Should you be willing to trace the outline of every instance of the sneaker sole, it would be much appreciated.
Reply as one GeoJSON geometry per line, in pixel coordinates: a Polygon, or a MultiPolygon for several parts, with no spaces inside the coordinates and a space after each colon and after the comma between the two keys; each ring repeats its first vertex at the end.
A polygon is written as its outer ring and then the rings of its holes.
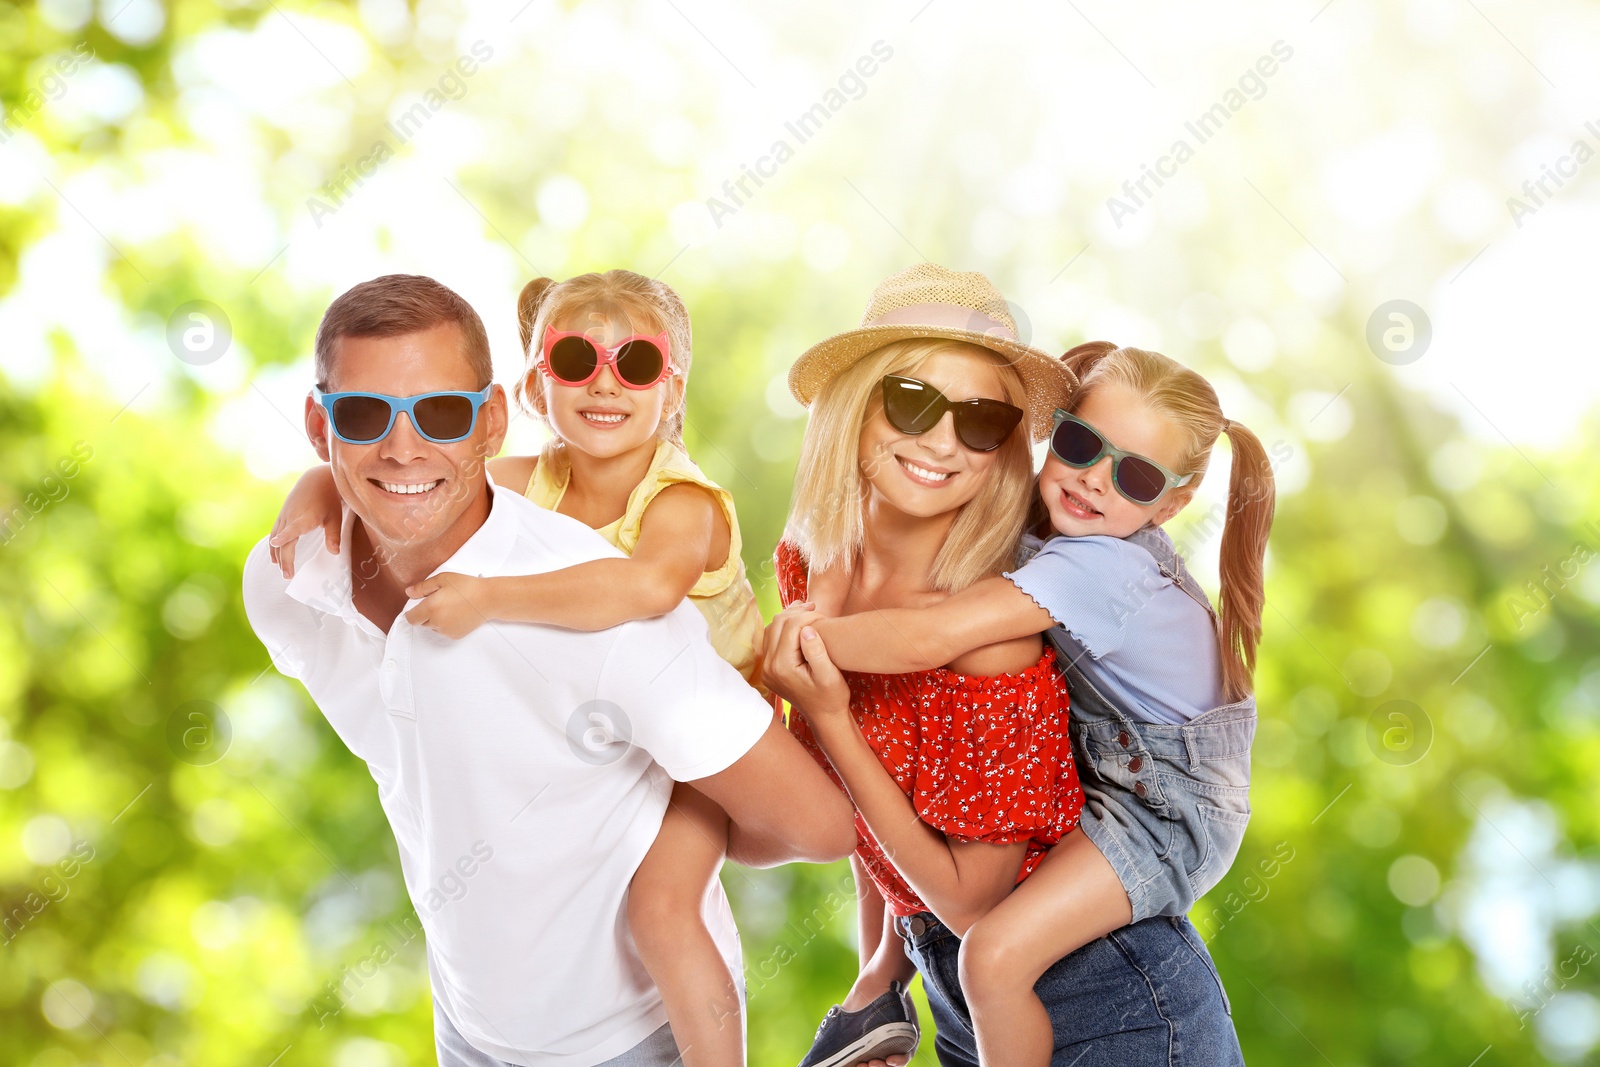
{"type": "Polygon", "coordinates": [[[908,1022],[888,1023],[877,1028],[827,1059],[819,1061],[812,1067],[852,1067],[861,1062],[884,1058],[891,1055],[909,1055],[915,1051],[919,1035],[916,1026],[908,1022]]]}

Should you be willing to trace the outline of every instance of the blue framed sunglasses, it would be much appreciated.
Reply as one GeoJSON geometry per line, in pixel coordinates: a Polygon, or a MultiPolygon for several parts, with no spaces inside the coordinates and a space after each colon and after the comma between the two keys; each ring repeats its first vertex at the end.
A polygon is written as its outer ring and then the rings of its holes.
{"type": "Polygon", "coordinates": [[[1091,468],[1107,455],[1113,456],[1112,481],[1117,491],[1129,501],[1142,506],[1152,505],[1161,499],[1170,489],[1183,486],[1193,480],[1194,474],[1178,475],[1146,457],[1114,448],[1094,426],[1058,408],[1054,413],[1054,425],[1049,445],[1050,453],[1064,464],[1079,469],[1091,468]]]}
{"type": "Polygon", "coordinates": [[[383,439],[391,432],[399,413],[406,413],[419,436],[433,443],[444,444],[459,442],[473,433],[480,408],[491,395],[494,387],[492,383],[479,392],[439,391],[403,397],[367,392],[341,392],[325,393],[313,386],[312,396],[328,413],[334,433],[343,443],[370,444],[383,439]]]}

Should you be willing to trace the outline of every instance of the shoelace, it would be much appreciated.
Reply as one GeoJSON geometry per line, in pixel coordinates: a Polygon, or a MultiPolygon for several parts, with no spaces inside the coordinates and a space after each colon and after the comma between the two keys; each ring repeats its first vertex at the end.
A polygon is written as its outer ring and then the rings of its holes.
{"type": "Polygon", "coordinates": [[[840,1005],[835,1005],[829,1008],[819,1026],[813,1041],[819,1038],[830,1020],[840,1013],[842,1009],[840,1005]]]}

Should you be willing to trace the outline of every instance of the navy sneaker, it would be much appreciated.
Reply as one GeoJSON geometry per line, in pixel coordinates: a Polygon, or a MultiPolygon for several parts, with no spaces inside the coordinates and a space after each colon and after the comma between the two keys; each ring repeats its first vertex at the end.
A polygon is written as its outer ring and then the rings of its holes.
{"type": "Polygon", "coordinates": [[[919,1037],[916,1010],[904,985],[896,980],[889,991],[858,1011],[844,1011],[838,1004],[828,1010],[818,1029],[814,1043],[798,1067],[853,1067],[857,1064],[894,1055],[905,1055],[908,1059],[915,1052],[919,1037]]]}

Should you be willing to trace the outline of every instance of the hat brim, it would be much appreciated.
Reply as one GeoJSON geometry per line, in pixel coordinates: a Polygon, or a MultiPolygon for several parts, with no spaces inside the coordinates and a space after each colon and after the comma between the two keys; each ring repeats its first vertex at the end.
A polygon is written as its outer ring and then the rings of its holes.
{"type": "Polygon", "coordinates": [[[800,404],[808,407],[822,387],[838,373],[872,351],[901,340],[922,339],[945,339],[969,343],[1005,357],[1022,377],[1027,399],[1027,415],[1032,441],[1043,441],[1052,430],[1054,410],[1067,404],[1079,381],[1060,359],[1044,351],[1012,339],[970,330],[911,324],[865,326],[825,339],[800,354],[787,375],[791,393],[800,404]]]}

